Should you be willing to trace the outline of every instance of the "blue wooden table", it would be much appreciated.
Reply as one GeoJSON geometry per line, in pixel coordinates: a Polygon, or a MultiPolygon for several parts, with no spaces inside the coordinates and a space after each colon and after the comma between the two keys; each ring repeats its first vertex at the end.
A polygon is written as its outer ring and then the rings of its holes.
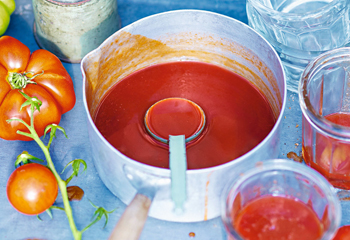
{"type": "MultiPolygon", "coordinates": [[[[126,206],[106,188],[98,176],[91,157],[86,124],[86,114],[83,107],[82,86],[82,75],[80,69],[80,64],[63,63],[73,80],[77,97],[76,105],[71,111],[63,115],[60,125],[66,129],[69,139],[64,138],[61,134],[52,144],[51,153],[57,170],[61,171],[68,162],[77,158],[82,158],[87,162],[88,168],[85,173],[72,180],[71,184],[80,186],[86,192],[83,200],[79,202],[72,202],[73,212],[78,228],[82,229],[89,223],[95,209],[90,205],[89,200],[98,205],[108,210],[116,209],[109,217],[109,223],[103,229],[104,221],[99,222],[84,233],[82,238],[88,240],[107,239],[124,210],[126,206]]],[[[45,213],[40,215],[42,222],[34,216],[28,216],[18,213],[9,203],[6,196],[6,188],[7,180],[14,169],[14,163],[16,156],[24,150],[38,157],[44,157],[36,142],[7,141],[0,139],[0,239],[20,240],[28,239],[66,240],[73,239],[64,211],[54,210],[52,219],[45,213]]],[[[154,14],[166,11],[182,9],[198,9],[211,11],[231,17],[247,23],[245,7],[245,0],[193,0],[189,1],[177,0],[118,0],[118,10],[123,27],[141,18],[154,14]]],[[[176,223],[163,221],[156,219],[148,218],[140,240],[177,240],[182,239],[216,240],[227,239],[220,218],[213,219],[208,221],[195,223],[176,223]],[[194,232],[195,237],[191,237],[194,232]]],[[[283,131],[280,142],[280,158],[287,158],[287,153],[292,151],[300,155],[301,151],[301,112],[297,94],[288,91],[286,108],[283,119],[283,131]]],[[[39,48],[34,38],[33,31],[34,18],[33,14],[32,1],[28,0],[16,0],[17,7],[11,18],[11,22],[9,28],[5,34],[16,38],[24,43],[33,51],[39,48]]],[[[343,212],[342,225],[350,223],[349,202],[342,202],[343,212]]],[[[62,200],[58,197],[57,204],[62,204],[62,200]]]]}

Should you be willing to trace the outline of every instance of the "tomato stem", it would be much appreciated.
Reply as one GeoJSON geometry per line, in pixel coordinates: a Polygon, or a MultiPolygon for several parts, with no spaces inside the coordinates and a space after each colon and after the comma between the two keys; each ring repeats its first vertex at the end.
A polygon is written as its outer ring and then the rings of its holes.
{"type": "MultiPolygon", "coordinates": [[[[30,126],[20,119],[12,119],[9,121],[19,121],[25,125],[29,129],[29,133],[18,131],[17,133],[25,136],[30,137],[37,143],[42,150],[45,156],[47,163],[48,168],[51,170],[55,177],[62,195],[63,202],[64,206],[64,210],[68,219],[69,224],[73,235],[75,240],[81,240],[82,236],[82,231],[78,230],[74,221],[72,209],[68,198],[67,187],[66,181],[62,180],[60,176],[56,170],[51,157],[49,150],[52,139],[55,135],[50,133],[50,140],[48,145],[46,146],[42,141],[36,132],[34,126],[34,112],[36,108],[35,104],[39,104],[38,103],[36,98],[31,98],[25,94],[21,92],[24,97],[26,97],[27,101],[31,106],[31,112],[30,116],[31,120],[31,124],[30,126]]],[[[29,104],[25,103],[24,102],[24,106],[29,104]]],[[[40,108],[41,103],[37,106],[40,108]]]]}
{"type": "MultiPolygon", "coordinates": [[[[54,175],[57,181],[62,197],[64,206],[64,210],[67,216],[70,227],[75,240],[79,240],[82,238],[82,234],[83,233],[78,230],[74,221],[72,209],[69,202],[68,197],[66,181],[62,180],[60,176],[56,170],[52,160],[51,157],[49,150],[49,146],[45,146],[37,134],[35,130],[31,127],[30,131],[32,134],[32,138],[35,140],[42,150],[45,156],[47,161],[47,165],[54,175]]],[[[49,137],[52,138],[53,136],[49,137]]]]}
{"type": "Polygon", "coordinates": [[[7,79],[13,90],[14,89],[21,89],[25,88],[28,84],[37,84],[33,81],[32,80],[36,77],[41,75],[45,72],[43,70],[41,73],[34,75],[32,75],[35,73],[31,72],[27,72],[23,73],[12,72],[8,75],[7,79]],[[29,74],[34,76],[28,77],[29,74]]]}
{"type": "MultiPolygon", "coordinates": [[[[10,119],[6,122],[18,121],[25,125],[30,132],[17,131],[17,133],[28,137],[33,139],[39,146],[42,150],[45,156],[47,162],[47,166],[53,174],[56,180],[62,196],[64,206],[63,210],[65,211],[73,236],[75,240],[81,240],[83,232],[100,220],[104,215],[106,219],[105,224],[106,226],[108,219],[108,214],[114,211],[107,211],[103,208],[92,205],[97,208],[94,214],[95,219],[86,227],[80,231],[78,230],[74,221],[72,208],[71,208],[68,195],[67,185],[74,176],[78,176],[79,169],[81,164],[85,167],[83,171],[85,171],[87,167],[85,161],[81,159],[75,159],[66,165],[72,165],[73,171],[72,175],[65,181],[61,179],[60,175],[56,170],[54,165],[49,151],[53,138],[56,137],[56,131],[59,130],[67,137],[64,129],[56,124],[51,124],[46,127],[44,133],[44,139],[47,132],[50,132],[50,137],[49,141],[47,145],[45,145],[38,135],[35,129],[34,124],[34,113],[36,110],[40,111],[40,107],[43,103],[36,97],[31,97],[21,91],[19,91],[23,96],[27,100],[21,105],[21,109],[26,106],[30,105],[30,125],[25,122],[21,119],[10,119]]],[[[21,159],[25,158],[25,160],[32,159],[38,159],[28,154],[24,154],[21,159]]],[[[31,78],[33,78],[38,75],[36,75],[31,78]]]]}
{"type": "Polygon", "coordinates": [[[68,197],[66,181],[62,180],[60,176],[56,170],[50,155],[49,148],[49,147],[44,145],[44,144],[39,137],[34,129],[35,128],[30,127],[30,131],[33,139],[39,145],[43,152],[45,156],[47,161],[47,165],[50,169],[54,175],[58,183],[59,188],[61,192],[64,206],[64,210],[67,216],[70,227],[75,240],[80,240],[82,237],[82,232],[79,231],[76,226],[73,217],[72,209],[69,202],[68,197]]]}

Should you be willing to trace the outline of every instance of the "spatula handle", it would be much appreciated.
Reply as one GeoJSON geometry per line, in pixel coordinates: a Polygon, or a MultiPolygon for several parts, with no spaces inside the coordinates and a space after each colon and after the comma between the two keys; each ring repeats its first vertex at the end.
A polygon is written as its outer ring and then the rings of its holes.
{"type": "Polygon", "coordinates": [[[131,202],[127,207],[113,230],[111,236],[110,234],[109,240],[138,240],[141,234],[143,228],[148,216],[148,212],[151,204],[151,199],[144,195],[139,193],[137,193],[134,198],[131,202]]]}

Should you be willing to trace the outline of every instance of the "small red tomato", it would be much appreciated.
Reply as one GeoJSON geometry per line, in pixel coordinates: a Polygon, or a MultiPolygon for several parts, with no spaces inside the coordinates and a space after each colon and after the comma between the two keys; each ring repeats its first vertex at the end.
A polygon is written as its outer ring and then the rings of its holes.
{"type": "Polygon", "coordinates": [[[350,240],[350,225],[345,225],[347,226],[343,226],[339,228],[336,235],[333,239],[334,240],[350,240]]]}
{"type": "Polygon", "coordinates": [[[41,213],[48,209],[55,202],[58,192],[58,185],[56,180],[51,170],[44,166],[40,164],[34,163],[30,163],[21,166],[16,169],[11,175],[8,180],[7,187],[7,196],[9,201],[15,209],[24,214],[31,215],[36,215],[41,213]]]}

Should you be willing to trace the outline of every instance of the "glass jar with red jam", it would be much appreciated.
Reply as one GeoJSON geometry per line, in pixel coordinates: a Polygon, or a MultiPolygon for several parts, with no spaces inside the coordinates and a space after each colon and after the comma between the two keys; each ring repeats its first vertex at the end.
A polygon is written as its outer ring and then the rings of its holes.
{"type": "Polygon", "coordinates": [[[303,157],[307,165],[322,173],[336,188],[350,190],[350,48],[341,48],[336,50],[330,51],[320,56],[308,65],[302,75],[299,87],[299,97],[301,109],[303,114],[302,125],[302,141],[303,157]]]}
{"type": "Polygon", "coordinates": [[[233,177],[223,192],[222,199],[222,220],[226,230],[228,240],[273,240],[277,239],[282,240],[307,240],[332,239],[338,229],[341,219],[341,209],[339,200],[333,190],[332,186],[323,176],[313,169],[303,164],[284,159],[274,159],[258,164],[252,169],[246,171],[242,170],[242,174],[238,177],[233,177]]]}

